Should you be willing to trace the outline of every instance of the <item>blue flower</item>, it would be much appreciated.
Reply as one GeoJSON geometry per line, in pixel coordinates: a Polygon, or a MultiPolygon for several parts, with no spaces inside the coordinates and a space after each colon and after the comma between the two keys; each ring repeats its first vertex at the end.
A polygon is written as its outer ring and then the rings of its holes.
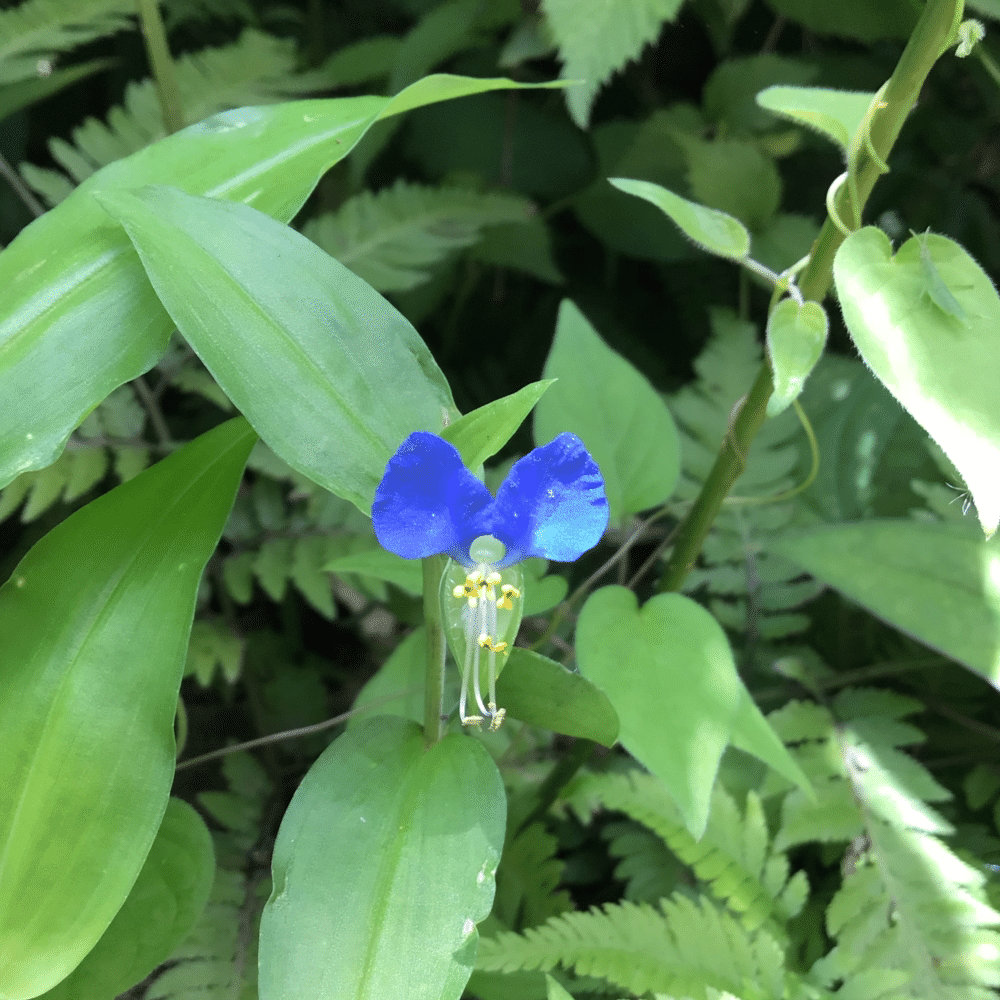
{"type": "Polygon", "coordinates": [[[520,621],[521,577],[514,565],[529,556],[571,562],[598,543],[610,518],[603,480],[598,467],[578,437],[566,432],[516,462],[495,496],[465,467],[455,446],[433,434],[419,430],[409,435],[388,463],[372,504],[372,516],[377,539],[385,549],[411,560],[445,553],[464,569],[464,582],[446,571],[442,586],[442,612],[448,636],[463,673],[459,712],[462,723],[479,725],[488,718],[493,730],[502,723],[506,710],[497,708],[495,686],[499,656],[502,668],[520,621]],[[481,692],[480,657],[486,650],[490,699],[485,704],[481,692]],[[480,715],[466,715],[470,683],[480,715]]]}
{"type": "Polygon", "coordinates": [[[607,526],[609,515],[603,480],[598,467],[578,437],[566,432],[516,462],[499,488],[496,498],[463,464],[456,447],[436,435],[420,430],[409,435],[388,463],[373,502],[372,515],[377,539],[384,548],[405,558],[420,558],[445,553],[469,569],[484,561],[469,551],[477,537],[492,536],[505,546],[505,555],[491,563],[497,571],[533,556],[564,562],[572,561],[597,544],[607,526]]]}

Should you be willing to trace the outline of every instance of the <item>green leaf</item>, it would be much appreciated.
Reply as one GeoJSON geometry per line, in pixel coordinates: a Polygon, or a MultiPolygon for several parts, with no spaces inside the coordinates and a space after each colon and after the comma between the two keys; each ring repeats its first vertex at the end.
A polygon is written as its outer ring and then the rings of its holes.
{"type": "Polygon", "coordinates": [[[522,648],[514,648],[497,685],[498,704],[506,709],[510,717],[566,735],[590,739],[608,747],[613,746],[618,737],[618,720],[612,704],[601,690],[584,677],[541,655],[522,648]]]}
{"type": "Polygon", "coordinates": [[[504,788],[496,766],[478,741],[457,733],[426,749],[420,727],[405,720],[384,717],[368,720],[335,741],[314,764],[299,787],[283,819],[274,848],[273,869],[274,887],[260,924],[260,1000],[407,998],[411,1000],[458,1000],[472,970],[478,939],[475,924],[488,916],[494,896],[494,877],[504,838],[506,806],[504,788]]]}
{"type": "Polygon", "coordinates": [[[814,793],[809,779],[756,705],[750,692],[743,686],[739,705],[733,718],[731,740],[734,747],[756,757],[799,787],[811,797],[814,793]]]}
{"type": "Polygon", "coordinates": [[[499,451],[508,441],[555,380],[549,379],[529,384],[516,392],[480,407],[445,427],[441,432],[441,436],[455,446],[461,455],[464,464],[471,469],[475,469],[499,451]]]}
{"type": "Polygon", "coordinates": [[[767,540],[767,547],[789,559],[896,627],[976,672],[1000,689],[1000,650],[996,641],[1000,628],[1000,550],[995,543],[984,542],[960,526],[911,521],[880,520],[827,527],[767,540]]]}
{"type": "Polygon", "coordinates": [[[866,364],[937,443],[960,472],[972,495],[985,534],[991,537],[1000,523],[1000,410],[997,406],[996,372],[1000,369],[1000,341],[995,334],[1000,324],[1000,299],[988,276],[958,244],[940,235],[927,234],[909,239],[894,256],[887,236],[877,228],[867,227],[846,238],[834,261],[834,277],[846,324],[866,364]]]}
{"type": "Polygon", "coordinates": [[[757,103],[762,107],[797,123],[805,125],[834,141],[846,155],[853,138],[860,128],[870,108],[875,93],[841,91],[823,88],[809,87],[774,86],[761,91],[757,96],[757,103]]]}
{"type": "Polygon", "coordinates": [[[101,203],[124,225],[159,296],[177,326],[226,393],[250,421],[267,445],[293,468],[367,513],[388,460],[412,429],[438,430],[455,411],[446,381],[416,331],[383,297],[296,231],[243,204],[193,197],[173,188],[157,187],[100,195],[101,203]]]}
{"type": "Polygon", "coordinates": [[[604,476],[612,523],[620,523],[624,517],[665,502],[671,494],[679,476],[680,462],[678,436],[670,412],[644,376],[620,355],[608,348],[574,303],[565,299],[560,308],[555,337],[543,372],[546,378],[559,379],[539,402],[535,410],[534,437],[537,445],[547,443],[561,432],[571,431],[580,437],[597,462],[604,476]]]}
{"type": "Polygon", "coordinates": [[[740,221],[727,214],[685,199],[659,185],[650,182],[615,178],[609,178],[611,184],[623,191],[641,198],[655,205],[668,215],[689,238],[708,252],[724,257],[736,259],[746,257],[750,248],[750,235],[740,221]]]}
{"type": "Polygon", "coordinates": [[[737,218],[754,232],[768,225],[780,206],[782,188],[780,175],[773,160],[767,156],[753,142],[734,139],[719,139],[709,142],[693,135],[676,133],[674,139],[684,150],[688,165],[688,179],[692,193],[697,201],[737,218]]]}
{"type": "Polygon", "coordinates": [[[581,611],[577,629],[577,650],[581,672],[607,694],[619,717],[621,744],[666,785],[693,836],[699,837],[706,827],[711,793],[721,755],[729,741],[742,696],[742,688],[726,636],[718,622],[706,610],[687,597],[672,592],[656,595],[639,610],[634,593],[622,587],[609,586],[592,593],[581,611]]]}
{"type": "Polygon", "coordinates": [[[551,976],[545,974],[546,996],[547,1000],[573,1000],[572,995],[551,976]]]}
{"type": "Polygon", "coordinates": [[[171,798],[147,858],[127,898],[104,934],[93,949],[67,978],[43,995],[44,1000],[111,1000],[140,981],[169,956],[191,930],[203,910],[211,889],[215,870],[214,850],[210,833],[198,813],[181,799],[171,798]]]}
{"type": "Polygon", "coordinates": [[[15,1000],[36,996],[65,978],[98,941],[125,900],[148,853],[166,807],[174,769],[173,721],[199,581],[227,518],[254,436],[245,421],[239,418],[210,431],[129,482],[100,497],[59,524],[29,551],[0,592],[0,732],[0,884],[0,994],[15,1000]]]}
{"type": "Polygon", "coordinates": [[[643,48],[657,38],[663,21],[674,19],[684,0],[619,0],[615,3],[582,3],[577,0],[542,0],[542,8],[559,48],[559,54],[563,64],[562,78],[574,82],[567,90],[566,97],[570,115],[580,128],[587,128],[593,102],[600,87],[615,72],[640,55],[643,48]]]}
{"type": "Polygon", "coordinates": [[[336,212],[321,215],[307,223],[302,233],[381,292],[407,291],[429,280],[435,268],[461,249],[475,244],[486,228],[497,224],[526,222],[534,211],[533,203],[516,195],[500,193],[486,193],[454,187],[434,188],[399,180],[394,186],[374,193],[366,191],[346,201],[336,212]]]}
{"type": "Polygon", "coordinates": [[[772,418],[785,410],[801,393],[807,378],[822,355],[827,339],[828,323],[825,311],[819,303],[810,301],[800,304],[789,298],[778,303],[768,317],[766,336],[767,349],[773,376],[774,390],[767,404],[767,415],[772,418]]]}
{"type": "Polygon", "coordinates": [[[0,370],[5,390],[0,396],[0,486],[26,470],[44,467],[56,459],[72,429],[113,389],[149,369],[162,355],[174,324],[159,303],[126,236],[91,197],[95,192],[170,183],[188,192],[245,203],[286,223],[296,214],[325,170],[346,156],[375,121],[432,102],[519,85],[509,81],[437,75],[423,79],[392,98],[368,97],[304,101],[224,112],[166,138],[95,173],[58,206],[24,229],[0,255],[0,286],[5,290],[0,320],[0,370]],[[29,411],[21,403],[27,397],[34,401],[29,411]],[[81,339],[80,329],[93,331],[81,339]]]}
{"type": "Polygon", "coordinates": [[[560,272],[553,256],[548,227],[543,219],[537,216],[521,222],[505,223],[489,227],[478,242],[468,252],[472,259],[490,266],[520,271],[546,283],[562,284],[565,280],[560,272]]]}
{"type": "Polygon", "coordinates": [[[420,595],[423,586],[421,564],[419,560],[408,560],[380,548],[373,549],[337,557],[325,563],[323,569],[339,574],[356,573],[371,576],[392,584],[412,595],[420,595]]]}
{"type": "MultiPolygon", "coordinates": [[[[109,59],[96,59],[64,69],[57,70],[45,76],[35,76],[12,83],[0,84],[0,122],[17,111],[54,94],[80,80],[114,66],[114,61],[109,59]]],[[[33,62],[33,68],[36,73],[38,62],[33,62]]]]}

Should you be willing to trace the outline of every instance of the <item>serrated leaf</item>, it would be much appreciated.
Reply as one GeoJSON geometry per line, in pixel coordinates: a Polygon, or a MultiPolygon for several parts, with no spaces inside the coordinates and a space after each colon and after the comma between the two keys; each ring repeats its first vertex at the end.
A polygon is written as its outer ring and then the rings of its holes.
{"type": "Polygon", "coordinates": [[[279,602],[283,599],[291,569],[293,540],[289,538],[276,538],[264,542],[256,556],[253,563],[253,570],[263,589],[273,601],[279,602]]]}
{"type": "Polygon", "coordinates": [[[249,603],[252,594],[253,572],[253,565],[256,557],[255,553],[245,552],[230,556],[224,560],[222,566],[224,583],[230,594],[237,603],[244,604],[249,603]]]}
{"type": "Polygon", "coordinates": [[[570,115],[580,128],[587,128],[593,102],[601,85],[628,62],[638,57],[645,46],[656,38],[664,21],[674,20],[683,0],[552,0],[542,0],[542,8],[559,49],[560,58],[563,63],[562,78],[569,81],[587,81],[573,84],[567,89],[566,99],[570,115]]]}
{"type": "Polygon", "coordinates": [[[297,588],[317,611],[330,621],[336,617],[336,610],[333,600],[330,580],[323,568],[326,558],[326,540],[321,537],[310,537],[296,540],[291,569],[291,579],[297,588]]]}
{"type": "Polygon", "coordinates": [[[650,182],[615,178],[609,178],[610,183],[620,190],[641,198],[655,205],[668,215],[689,238],[708,252],[731,259],[744,258],[750,251],[750,235],[740,221],[732,216],[688,200],[661,186],[650,182]]]}

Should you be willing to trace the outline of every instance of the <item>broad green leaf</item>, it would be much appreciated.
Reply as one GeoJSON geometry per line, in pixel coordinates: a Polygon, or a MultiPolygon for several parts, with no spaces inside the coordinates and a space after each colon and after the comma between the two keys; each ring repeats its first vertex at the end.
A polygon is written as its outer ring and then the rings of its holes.
{"type": "Polygon", "coordinates": [[[605,694],[589,680],[546,657],[522,648],[514,648],[497,685],[498,705],[506,710],[509,717],[565,735],[590,739],[610,748],[618,739],[618,720],[613,707],[605,694]]]}
{"type": "Polygon", "coordinates": [[[423,585],[421,564],[420,560],[408,560],[380,548],[367,550],[337,557],[322,565],[324,570],[340,574],[355,573],[371,576],[392,584],[412,595],[421,594],[423,585]]]}
{"type": "Polygon", "coordinates": [[[98,199],[125,227],[162,302],[179,329],[217,381],[270,448],[290,466],[367,513],[389,457],[413,429],[437,430],[455,411],[448,385],[426,346],[408,321],[370,286],[294,230],[244,204],[193,197],[174,188],[156,187],[129,192],[104,192],[98,199]]]}
{"type": "Polygon", "coordinates": [[[878,520],[820,528],[767,541],[768,548],[791,560],[897,628],[981,675],[995,687],[1000,688],[1000,547],[994,542],[985,542],[960,526],[911,521],[878,520]]]}
{"type": "Polygon", "coordinates": [[[458,1000],[473,968],[478,940],[476,924],[489,914],[494,894],[494,876],[504,839],[506,804],[504,786],[494,763],[477,740],[456,733],[427,749],[419,726],[406,720],[384,717],[371,719],[337,739],[314,764],[299,787],[283,819],[274,848],[272,894],[260,922],[259,993],[262,1000],[396,1000],[458,1000]]]}
{"type": "Polygon", "coordinates": [[[876,3],[865,0],[769,0],[770,6],[778,13],[814,32],[841,36],[871,43],[884,38],[906,38],[916,22],[918,10],[906,0],[880,0],[876,3]]]}
{"type": "Polygon", "coordinates": [[[622,191],[644,199],[655,205],[668,215],[687,236],[706,251],[724,257],[738,259],[748,255],[750,247],[750,235],[740,221],[730,215],[685,199],[659,185],[649,182],[610,177],[610,183],[622,191]]]}
{"type": "MultiPolygon", "coordinates": [[[[404,639],[371,679],[366,682],[352,703],[352,711],[359,711],[360,715],[351,717],[347,724],[348,729],[355,729],[370,715],[392,715],[410,719],[418,723],[423,722],[427,655],[427,639],[424,627],[420,626],[404,639]]],[[[457,677],[453,670],[447,676],[451,689],[448,693],[452,704],[457,703],[458,697],[457,677]]]]}
{"type": "Polygon", "coordinates": [[[587,128],[593,102],[600,87],[615,72],[639,56],[645,46],[656,39],[664,21],[674,19],[684,0],[618,0],[614,3],[597,0],[542,0],[541,7],[558,47],[563,67],[562,78],[576,82],[567,89],[566,98],[570,115],[580,128],[587,128]]]}
{"type": "Polygon", "coordinates": [[[768,225],[780,206],[782,188],[780,175],[774,161],[766,155],[751,141],[719,138],[711,142],[685,133],[676,133],[674,139],[684,150],[688,164],[688,180],[692,194],[698,202],[736,217],[750,229],[756,231],[768,225]]]}
{"type": "Polygon", "coordinates": [[[1000,298],[987,275],[958,244],[941,235],[927,234],[909,239],[894,256],[887,236],[877,228],[867,227],[846,238],[834,261],[834,278],[846,325],[866,364],[936,442],[959,471],[972,494],[984,532],[991,537],[1000,522],[1000,402],[995,374],[1000,370],[1000,341],[995,334],[1000,324],[1000,298]]]}
{"type": "Polygon", "coordinates": [[[673,592],[656,595],[639,610],[634,593],[622,587],[609,586],[592,593],[581,611],[577,628],[577,654],[581,672],[607,695],[618,714],[621,744],[665,784],[692,834],[698,838],[705,829],[713,783],[739,709],[743,690],[724,631],[711,614],[691,599],[673,592]]]}
{"type": "Polygon", "coordinates": [[[464,463],[469,469],[475,469],[499,451],[508,441],[555,380],[550,379],[532,383],[512,394],[493,401],[463,416],[443,429],[440,436],[455,446],[461,455],[464,463]]]}
{"type": "Polygon", "coordinates": [[[778,303],[767,319],[766,343],[773,379],[774,391],[767,404],[767,416],[773,417],[784,411],[801,393],[807,378],[822,355],[828,333],[828,323],[825,311],[819,303],[810,301],[799,304],[789,298],[778,303]]]}
{"type": "Polygon", "coordinates": [[[823,88],[782,86],[772,86],[757,94],[757,103],[762,107],[797,123],[805,125],[833,140],[846,155],[853,138],[860,128],[875,95],[871,93],[840,91],[823,88]]]}
{"type": "Polygon", "coordinates": [[[9,1000],[28,1000],[61,981],[96,944],[127,896],[150,849],[166,807],[174,769],[173,721],[200,577],[226,522],[254,435],[244,420],[238,418],[210,431],[145,472],[87,505],[54,528],[29,551],[0,591],[0,723],[0,923],[0,994],[9,1000]]]}
{"type": "Polygon", "coordinates": [[[559,312],[556,333],[544,371],[545,378],[558,379],[535,408],[534,437],[537,445],[548,443],[560,432],[571,431],[580,437],[597,462],[605,480],[612,523],[620,523],[624,517],[667,501],[679,477],[679,445],[675,425],[667,408],[645,377],[620,355],[608,348],[574,303],[564,299],[559,312]]]}
{"type": "Polygon", "coordinates": [[[0,255],[0,287],[5,291],[0,321],[0,370],[5,390],[0,396],[0,487],[25,470],[47,466],[57,457],[71,431],[111,390],[149,369],[161,356],[174,325],[155,296],[128,238],[91,197],[96,192],[154,184],[170,184],[190,193],[245,203],[285,223],[295,215],[326,170],[347,155],[376,120],[437,101],[521,85],[502,79],[479,79],[440,75],[424,78],[393,97],[360,97],[304,101],[224,112],[166,138],[93,174],[59,205],[23,230],[0,255]]]}
{"type": "Polygon", "coordinates": [[[212,886],[215,866],[212,838],[203,820],[191,806],[177,798],[171,798],[146,860],[127,898],[101,939],[71,974],[53,989],[43,994],[43,1000],[112,1000],[143,979],[158,965],[169,957],[194,926],[206,903],[212,886]]]}

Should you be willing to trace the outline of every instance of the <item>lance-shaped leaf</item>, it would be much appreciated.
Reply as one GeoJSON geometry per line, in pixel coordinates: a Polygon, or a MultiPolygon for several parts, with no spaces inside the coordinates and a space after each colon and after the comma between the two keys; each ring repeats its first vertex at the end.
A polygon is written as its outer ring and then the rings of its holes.
{"type": "Polygon", "coordinates": [[[149,369],[161,356],[174,325],[151,288],[128,238],[91,197],[97,192],[155,184],[173,185],[193,194],[245,203],[285,223],[296,214],[324,172],[349,153],[376,120],[438,101],[520,85],[507,80],[436,75],[424,78],[392,97],[359,97],[303,101],[228,111],[191,126],[95,173],[64,201],[23,230],[0,255],[0,376],[5,390],[0,394],[0,488],[23,471],[47,466],[58,456],[69,434],[92,409],[116,387],[149,369]]]}
{"type": "Polygon", "coordinates": [[[285,814],[275,845],[273,860],[273,891],[260,922],[259,991],[262,1000],[458,1000],[472,970],[478,941],[476,924],[489,914],[494,896],[494,875],[504,840],[506,801],[502,780],[491,758],[477,740],[454,733],[427,750],[420,727],[402,718],[379,717],[364,722],[335,741],[309,770],[285,814]]]}
{"type": "Polygon", "coordinates": [[[909,239],[893,257],[891,243],[880,229],[869,226],[850,235],[836,253],[834,277],[846,324],[864,360],[880,380],[938,444],[960,472],[971,493],[984,531],[990,537],[1000,523],[1000,395],[997,391],[997,374],[1000,370],[1000,298],[987,275],[957,243],[937,234],[923,234],[909,239]]]}
{"type": "Polygon", "coordinates": [[[0,593],[0,809],[0,997],[25,1000],[46,991],[67,976],[102,936],[135,882],[164,814],[174,770],[173,721],[199,581],[227,518],[254,436],[246,421],[237,418],[205,434],[134,479],[87,505],[54,528],[28,552],[0,593]]]}
{"type": "Polygon", "coordinates": [[[302,235],[247,205],[192,196],[174,188],[151,187],[132,192],[104,192],[97,198],[125,227],[159,296],[179,330],[269,447],[293,468],[367,512],[390,455],[413,429],[437,430],[455,409],[447,383],[423,341],[407,320],[365,282],[302,235]]]}
{"type": "Polygon", "coordinates": [[[194,926],[209,897],[215,870],[214,851],[211,835],[199,814],[183,800],[171,798],[149,854],[125,902],[97,944],[69,976],[44,995],[42,1000],[111,1000],[140,981],[169,957],[194,926]]]}
{"type": "Polygon", "coordinates": [[[772,86],[760,92],[756,98],[759,105],[794,122],[808,126],[835,142],[845,154],[871,106],[874,93],[842,91],[816,87],[772,86]]]}

